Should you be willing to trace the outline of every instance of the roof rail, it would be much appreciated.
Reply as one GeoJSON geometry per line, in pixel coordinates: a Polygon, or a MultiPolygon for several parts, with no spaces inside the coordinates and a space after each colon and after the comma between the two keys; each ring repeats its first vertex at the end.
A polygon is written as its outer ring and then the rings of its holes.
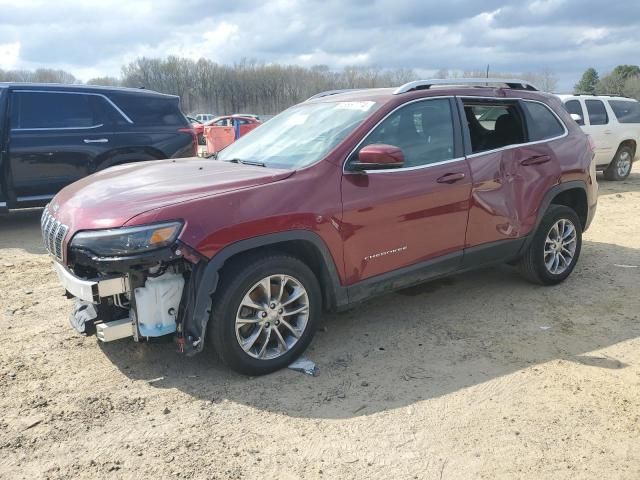
{"type": "Polygon", "coordinates": [[[362,89],[353,88],[351,89],[342,89],[330,90],[318,93],[308,98],[306,101],[310,101],[315,99],[324,97],[337,94],[362,90],[362,89]]]}
{"type": "Polygon", "coordinates": [[[395,89],[393,93],[395,95],[405,93],[416,90],[428,89],[434,86],[456,86],[460,85],[475,86],[487,86],[490,84],[502,84],[511,89],[538,91],[539,89],[530,82],[520,79],[486,78],[461,78],[459,79],[441,79],[419,80],[409,82],[395,89]]]}

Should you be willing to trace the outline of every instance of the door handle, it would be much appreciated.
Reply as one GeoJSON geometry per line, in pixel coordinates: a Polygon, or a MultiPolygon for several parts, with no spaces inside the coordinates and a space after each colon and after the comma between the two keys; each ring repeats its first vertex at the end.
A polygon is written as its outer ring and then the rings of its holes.
{"type": "Polygon", "coordinates": [[[521,161],[521,165],[525,166],[542,164],[550,161],[551,157],[547,155],[537,155],[539,156],[534,156],[524,159],[526,160],[521,161]]]}
{"type": "Polygon", "coordinates": [[[610,135],[613,133],[611,130],[607,130],[603,132],[605,133],[603,134],[610,135]]]}
{"type": "Polygon", "coordinates": [[[106,138],[101,138],[97,139],[85,139],[82,141],[86,144],[97,143],[107,143],[110,141],[106,138]]]}
{"type": "Polygon", "coordinates": [[[456,182],[465,178],[465,174],[460,172],[461,173],[449,173],[442,176],[437,179],[438,184],[439,183],[444,183],[451,184],[456,182]]]}

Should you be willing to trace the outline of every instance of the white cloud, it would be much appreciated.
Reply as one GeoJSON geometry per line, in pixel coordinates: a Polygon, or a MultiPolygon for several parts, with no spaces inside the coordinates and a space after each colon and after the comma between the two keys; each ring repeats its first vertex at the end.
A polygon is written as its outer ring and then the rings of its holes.
{"type": "Polygon", "coordinates": [[[0,68],[5,69],[11,69],[15,68],[18,62],[20,55],[20,49],[21,45],[20,42],[10,43],[0,44],[0,68]]]}
{"type": "Polygon", "coordinates": [[[479,70],[490,64],[493,71],[538,71],[548,68],[559,75],[570,86],[589,65],[604,73],[619,63],[635,63],[640,46],[635,19],[640,17],[640,1],[564,0],[426,0],[420,2],[413,0],[273,0],[264,3],[247,0],[139,0],[135,2],[120,0],[66,0],[49,9],[43,0],[0,1],[0,12],[0,68],[62,68],[85,80],[94,76],[119,75],[122,66],[140,56],[159,57],[178,55],[194,59],[205,57],[220,63],[234,64],[244,58],[266,63],[325,64],[337,70],[347,65],[371,65],[394,68],[402,67],[424,72],[440,70],[479,70]]]}

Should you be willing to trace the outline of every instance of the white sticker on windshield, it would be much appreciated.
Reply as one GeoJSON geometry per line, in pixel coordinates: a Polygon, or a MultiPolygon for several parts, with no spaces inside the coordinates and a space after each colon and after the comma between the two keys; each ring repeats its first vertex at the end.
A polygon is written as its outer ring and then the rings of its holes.
{"type": "Polygon", "coordinates": [[[367,111],[373,106],[375,102],[371,101],[356,101],[352,102],[338,102],[335,109],[356,110],[363,111],[367,111]]]}
{"type": "Polygon", "coordinates": [[[286,125],[290,125],[292,126],[304,124],[307,120],[309,116],[308,114],[300,113],[295,113],[295,114],[288,118],[286,122],[286,125]]]}

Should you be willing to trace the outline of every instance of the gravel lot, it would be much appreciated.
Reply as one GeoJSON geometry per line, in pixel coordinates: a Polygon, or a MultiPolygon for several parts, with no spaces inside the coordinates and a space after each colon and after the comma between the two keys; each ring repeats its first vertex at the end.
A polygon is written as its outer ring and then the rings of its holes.
{"type": "Polygon", "coordinates": [[[66,321],[72,303],[65,299],[40,243],[38,210],[0,217],[0,478],[260,478],[465,479],[469,478],[640,479],[640,173],[637,169],[625,183],[602,182],[598,213],[585,241],[578,268],[566,283],[554,288],[531,286],[506,266],[459,276],[384,296],[346,313],[328,316],[307,354],[320,366],[317,378],[287,370],[258,379],[233,374],[207,353],[194,358],[178,357],[172,344],[136,344],[127,340],[103,345],[75,334],[66,321]]]}

